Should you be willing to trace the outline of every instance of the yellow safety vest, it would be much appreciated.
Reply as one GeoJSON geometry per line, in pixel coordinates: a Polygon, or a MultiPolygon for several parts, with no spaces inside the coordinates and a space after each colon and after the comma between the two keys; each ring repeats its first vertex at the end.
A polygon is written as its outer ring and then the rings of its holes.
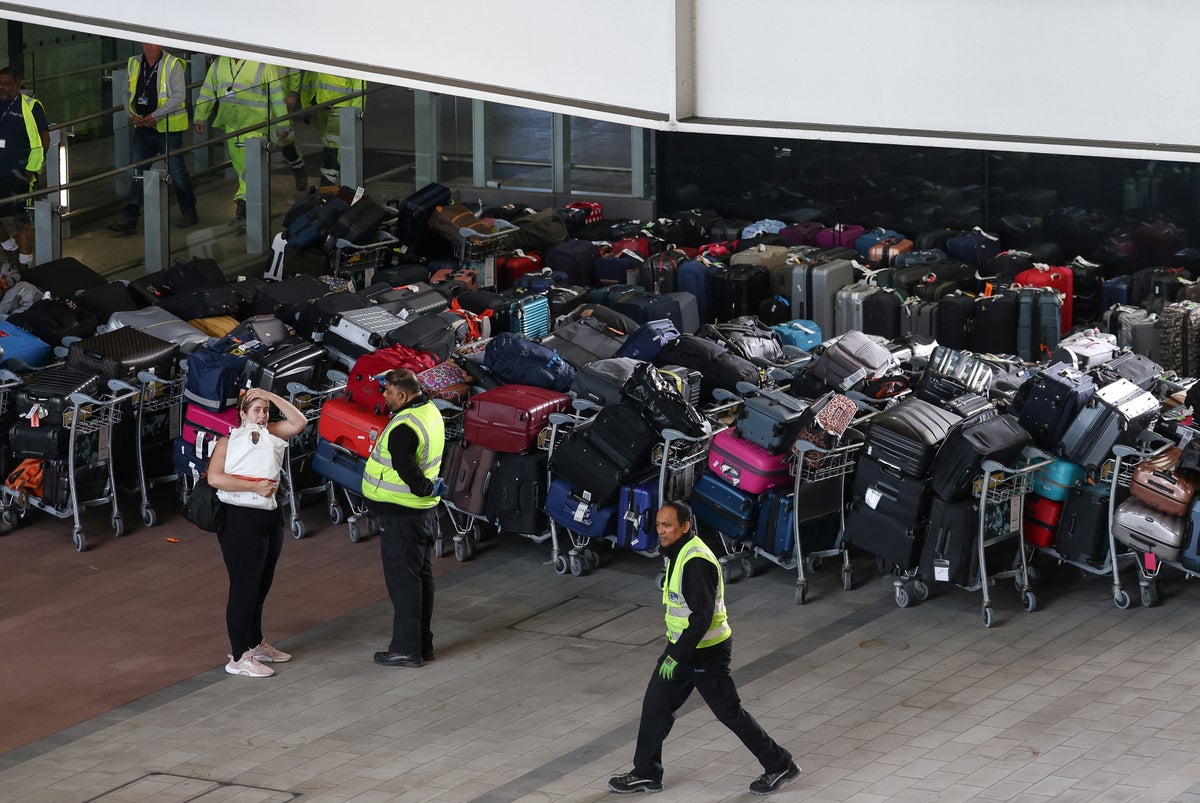
{"type": "Polygon", "coordinates": [[[682,594],[682,581],[683,569],[687,561],[697,558],[707,561],[717,569],[718,583],[713,618],[705,634],[697,646],[701,648],[713,646],[731,637],[731,628],[728,622],[723,594],[724,586],[720,564],[708,546],[694,534],[683,546],[671,565],[670,573],[663,589],[663,603],[666,609],[665,621],[668,641],[674,645],[687,626],[692,612],[682,594]]]}
{"type": "MultiPolygon", "coordinates": [[[[310,72],[305,74],[305,101],[308,105],[328,102],[347,95],[360,92],[365,88],[365,82],[360,79],[341,76],[331,74],[310,72]]],[[[364,96],[359,96],[332,104],[331,108],[355,107],[364,108],[364,96]]]]}
{"type": "Polygon", "coordinates": [[[416,461],[425,477],[432,481],[438,476],[444,449],[444,423],[440,411],[430,402],[403,409],[395,414],[378,438],[366,462],[361,487],[363,496],[368,499],[418,509],[432,508],[438,503],[439,497],[416,496],[395,470],[389,450],[390,435],[397,426],[410,426],[417,434],[419,443],[416,454],[416,461]]]}
{"type": "MultiPolygon", "coordinates": [[[[169,74],[177,67],[183,71],[185,61],[164,51],[160,57],[157,79],[158,107],[164,106],[168,102],[169,74]]],[[[184,132],[189,126],[186,103],[180,109],[157,121],[156,130],[160,132],[184,132]]],[[[129,87],[129,101],[127,105],[131,114],[135,113],[134,104],[142,61],[142,56],[129,57],[127,68],[129,87]]]]}
{"type": "MultiPolygon", "coordinates": [[[[237,60],[222,56],[211,65],[195,104],[195,120],[204,122],[212,112],[211,107],[215,102],[217,110],[211,125],[229,130],[235,130],[265,123],[271,118],[282,119],[287,113],[282,87],[274,66],[248,60],[237,60]]],[[[281,121],[280,126],[290,127],[290,123],[281,121]]]]}
{"type": "Polygon", "coordinates": [[[23,120],[29,143],[30,151],[26,161],[25,170],[34,174],[40,173],[44,164],[45,154],[41,137],[34,114],[35,105],[41,102],[23,93],[20,95],[23,120]]]}

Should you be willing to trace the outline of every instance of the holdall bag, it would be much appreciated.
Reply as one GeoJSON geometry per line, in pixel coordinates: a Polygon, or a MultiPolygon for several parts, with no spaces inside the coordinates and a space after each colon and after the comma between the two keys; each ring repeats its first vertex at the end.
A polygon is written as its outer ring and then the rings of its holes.
{"type": "Polygon", "coordinates": [[[509,332],[502,332],[487,341],[483,364],[486,370],[502,382],[537,386],[565,393],[570,388],[576,370],[553,350],[509,332]]]}
{"type": "Polygon", "coordinates": [[[1185,536],[1189,529],[1187,519],[1181,516],[1174,516],[1153,509],[1137,498],[1131,497],[1121,502],[1114,511],[1111,526],[1112,535],[1119,542],[1144,553],[1150,553],[1163,560],[1173,562],[1180,559],[1185,536]]]}
{"type": "Polygon", "coordinates": [[[181,293],[175,293],[163,299],[159,305],[164,309],[183,320],[221,315],[238,315],[240,308],[239,299],[232,286],[226,285],[218,287],[203,287],[181,293]]]}
{"type": "Polygon", "coordinates": [[[1152,391],[1165,372],[1159,364],[1142,355],[1128,352],[1108,362],[1093,373],[1101,385],[1106,385],[1118,379],[1126,379],[1141,390],[1152,391]]]}
{"type": "Polygon", "coordinates": [[[347,379],[345,398],[356,405],[381,414],[387,409],[383,401],[381,378],[394,369],[406,368],[418,374],[437,365],[438,361],[435,355],[417,351],[402,345],[393,345],[361,356],[354,362],[347,379]]]}
{"type": "Polygon", "coordinates": [[[16,459],[39,458],[66,458],[69,454],[71,439],[71,431],[69,426],[57,425],[45,425],[33,426],[28,420],[18,420],[13,422],[8,431],[8,448],[16,459]]]}
{"type": "Polygon", "coordinates": [[[616,357],[589,362],[577,369],[570,391],[575,398],[589,401],[601,406],[606,406],[622,402],[625,398],[624,389],[641,361],[625,357],[616,357]]]}
{"type": "Polygon", "coordinates": [[[618,522],[618,506],[606,506],[598,504],[588,491],[581,489],[558,477],[553,477],[546,493],[545,512],[550,519],[573,533],[591,538],[604,538],[616,535],[618,522]]]}
{"type": "Polygon", "coordinates": [[[205,478],[201,477],[189,493],[183,509],[183,515],[186,520],[201,530],[212,533],[217,533],[224,527],[225,505],[219,498],[217,489],[210,486],[205,478]]]}
{"type": "Polygon", "coordinates": [[[198,257],[187,261],[177,259],[164,270],[164,281],[170,288],[172,294],[181,294],[200,289],[218,287],[227,284],[228,280],[214,259],[198,257]]]}
{"type": "Polygon", "coordinates": [[[698,332],[698,335],[722,344],[732,353],[750,361],[779,362],[782,358],[782,345],[777,334],[753,317],[743,317],[724,323],[703,325],[698,332]]]}
{"type": "Polygon", "coordinates": [[[274,315],[268,314],[257,314],[247,318],[234,330],[229,333],[218,345],[223,348],[231,348],[237,345],[245,345],[256,343],[269,347],[291,336],[291,331],[286,323],[274,315]]]}
{"type": "Polygon", "coordinates": [[[44,298],[35,302],[27,309],[11,314],[7,319],[9,323],[52,345],[61,344],[64,338],[73,337],[81,338],[90,336],[95,333],[98,323],[97,319],[87,310],[81,307],[73,299],[53,298],[44,298]]]}
{"type": "Polygon", "coordinates": [[[559,354],[563,359],[577,370],[583,366],[598,359],[607,359],[618,355],[627,338],[624,334],[595,318],[589,317],[561,326],[540,341],[542,345],[559,354]]]}
{"type": "Polygon", "coordinates": [[[245,354],[232,354],[215,347],[197,350],[188,356],[183,395],[189,402],[218,413],[236,405],[241,387],[241,378],[247,358],[245,354]]]}
{"type": "Polygon", "coordinates": [[[539,435],[548,424],[549,415],[569,410],[570,398],[563,393],[532,386],[516,384],[508,384],[474,395],[467,403],[464,418],[464,439],[497,451],[516,454],[526,453],[534,449],[539,435]]]}
{"type": "Polygon", "coordinates": [[[334,223],[349,207],[349,203],[337,194],[313,191],[293,204],[285,214],[282,223],[284,229],[283,234],[289,245],[299,248],[306,248],[319,245],[324,241],[334,223]]]}

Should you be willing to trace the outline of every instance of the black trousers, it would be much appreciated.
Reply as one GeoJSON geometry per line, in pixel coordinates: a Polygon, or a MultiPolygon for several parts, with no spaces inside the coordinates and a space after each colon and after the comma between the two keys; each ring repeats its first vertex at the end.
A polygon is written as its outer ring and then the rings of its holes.
{"type": "Polygon", "coordinates": [[[693,689],[697,690],[718,720],[732,731],[759,761],[765,772],[778,772],[787,768],[792,760],[791,754],[775,742],[743,707],[730,674],[731,638],[721,643],[699,651],[700,657],[696,662],[676,665],[673,680],[665,680],[657,673],[662,657],[656,664],[644,697],[635,754],[633,771],[637,776],[661,782],[663,775],[662,746],[674,723],[676,711],[687,701],[693,689]]]}
{"type": "Polygon", "coordinates": [[[262,618],[264,603],[272,584],[283,541],[281,510],[265,510],[226,505],[225,524],[217,535],[229,577],[229,594],[226,609],[226,621],[233,659],[238,661],[245,652],[263,641],[262,618]]]}
{"type": "Polygon", "coordinates": [[[379,515],[381,556],[386,587],[393,606],[393,629],[388,651],[413,656],[431,651],[433,647],[431,624],[434,601],[434,586],[431,568],[431,550],[438,531],[436,507],[417,514],[396,516],[383,514],[379,515]]]}

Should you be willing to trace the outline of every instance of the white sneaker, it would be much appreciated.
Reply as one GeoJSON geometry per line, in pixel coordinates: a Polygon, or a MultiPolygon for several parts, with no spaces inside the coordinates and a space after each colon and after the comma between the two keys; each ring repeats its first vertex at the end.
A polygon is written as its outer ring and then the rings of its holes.
{"type": "Polygon", "coordinates": [[[268,677],[276,674],[273,669],[260,663],[251,653],[251,651],[246,651],[240,660],[235,661],[232,655],[228,655],[229,661],[224,668],[228,674],[252,677],[268,677]]]}
{"type": "Polygon", "coordinates": [[[289,661],[292,657],[290,653],[283,652],[264,641],[250,650],[251,656],[261,662],[280,663],[289,661]]]}

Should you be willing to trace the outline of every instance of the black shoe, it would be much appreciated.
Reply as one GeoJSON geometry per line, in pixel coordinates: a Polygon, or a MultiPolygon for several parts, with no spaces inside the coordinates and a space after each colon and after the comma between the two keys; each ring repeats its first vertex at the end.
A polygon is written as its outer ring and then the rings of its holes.
{"type": "Polygon", "coordinates": [[[661,781],[657,781],[647,778],[643,778],[631,772],[610,778],[608,784],[610,790],[619,794],[626,794],[640,792],[655,793],[663,790],[663,785],[661,781]]]}
{"type": "Polygon", "coordinates": [[[404,667],[421,667],[423,663],[421,658],[416,656],[399,653],[395,653],[384,651],[379,651],[374,654],[374,662],[383,666],[404,667]]]}
{"type": "Polygon", "coordinates": [[[137,234],[137,227],[136,223],[124,220],[120,220],[109,224],[107,228],[111,231],[125,236],[137,234]]]}
{"type": "Polygon", "coordinates": [[[198,212],[193,211],[193,212],[183,214],[177,224],[178,228],[189,228],[199,224],[198,212]]]}
{"type": "Polygon", "coordinates": [[[237,199],[239,200],[235,200],[235,215],[231,220],[229,226],[244,226],[247,216],[245,200],[237,199]]]}
{"type": "Polygon", "coordinates": [[[297,192],[304,192],[308,187],[308,176],[304,165],[297,167],[293,167],[292,171],[294,179],[294,185],[297,192]]]}
{"type": "Polygon", "coordinates": [[[421,655],[421,659],[426,662],[433,661],[435,656],[433,648],[428,649],[423,649],[421,655]]]}
{"type": "Polygon", "coordinates": [[[765,795],[773,793],[786,783],[796,778],[800,773],[800,769],[795,762],[791,761],[785,770],[772,773],[765,773],[749,785],[749,790],[752,794],[765,795]]]}

